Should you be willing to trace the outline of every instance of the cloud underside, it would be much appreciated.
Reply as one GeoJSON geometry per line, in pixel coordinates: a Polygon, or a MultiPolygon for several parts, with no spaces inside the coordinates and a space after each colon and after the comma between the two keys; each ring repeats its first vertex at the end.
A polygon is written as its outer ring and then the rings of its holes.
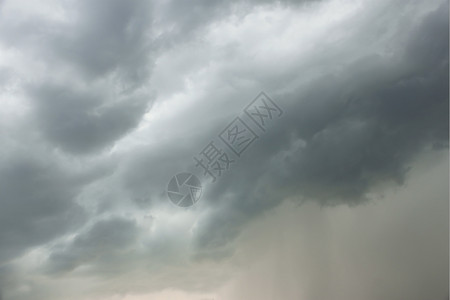
{"type": "Polygon", "coordinates": [[[309,201],[322,205],[356,205],[377,200],[388,186],[398,186],[408,182],[409,170],[423,153],[435,153],[448,148],[448,2],[440,0],[405,4],[395,2],[362,0],[353,6],[335,1],[200,1],[190,5],[166,1],[48,1],[28,7],[21,1],[0,1],[0,93],[3,101],[0,111],[0,298],[3,294],[9,299],[57,299],[61,290],[51,290],[51,282],[60,280],[70,286],[80,278],[93,276],[99,285],[86,287],[80,294],[110,295],[127,288],[142,292],[174,288],[201,291],[210,290],[223,284],[225,274],[209,270],[222,267],[236,252],[236,240],[249,224],[288,200],[297,203],[309,201]],[[243,155],[214,184],[198,170],[204,187],[201,200],[191,209],[178,209],[166,198],[165,189],[170,178],[181,171],[192,170],[193,159],[263,89],[284,111],[243,155]],[[106,285],[129,276],[155,278],[144,286],[141,281],[110,289],[106,285]]]}

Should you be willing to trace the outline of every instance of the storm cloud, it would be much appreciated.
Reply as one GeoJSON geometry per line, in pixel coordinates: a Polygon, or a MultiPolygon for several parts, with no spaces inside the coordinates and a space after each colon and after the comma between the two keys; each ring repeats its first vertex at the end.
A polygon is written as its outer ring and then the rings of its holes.
{"type": "MultiPolygon", "coordinates": [[[[344,206],[361,210],[368,203],[376,203],[394,188],[407,188],[413,170],[427,157],[439,156],[448,149],[448,81],[449,9],[447,1],[418,2],[357,0],[354,4],[335,0],[311,1],[197,1],[193,3],[169,1],[47,1],[37,4],[0,0],[0,170],[0,299],[105,299],[109,299],[176,289],[186,292],[186,298],[217,292],[236,274],[236,262],[242,254],[245,233],[270,214],[289,207],[314,205],[331,209],[344,206]],[[195,164],[193,157],[221,132],[263,90],[284,110],[265,131],[258,130],[259,137],[214,184],[195,164]],[[171,176],[184,171],[197,173],[203,185],[201,200],[190,208],[175,207],[167,198],[166,189],[171,176]]],[[[329,297],[332,289],[321,292],[312,281],[306,299],[329,297]]],[[[294,225],[320,226],[315,219],[294,225]]],[[[400,299],[395,289],[390,299],[400,299]]],[[[439,197],[449,195],[439,190],[439,197]]]]}

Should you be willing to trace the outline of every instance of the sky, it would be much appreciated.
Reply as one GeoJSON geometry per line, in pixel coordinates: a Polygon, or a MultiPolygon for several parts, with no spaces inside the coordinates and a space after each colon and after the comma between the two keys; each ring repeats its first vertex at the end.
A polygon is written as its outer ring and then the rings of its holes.
{"type": "Polygon", "coordinates": [[[234,300],[249,299],[352,300],[449,299],[449,164],[448,151],[449,129],[449,3],[445,0],[266,0],[199,1],[152,0],[45,0],[33,2],[22,0],[0,0],[0,300],[234,300]],[[191,203],[174,201],[169,192],[180,187],[175,193],[190,196],[191,203]]]}

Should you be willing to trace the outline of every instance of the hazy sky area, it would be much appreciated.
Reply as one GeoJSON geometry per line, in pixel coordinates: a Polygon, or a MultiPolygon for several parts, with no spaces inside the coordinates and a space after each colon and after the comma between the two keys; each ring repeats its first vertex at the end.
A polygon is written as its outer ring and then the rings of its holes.
{"type": "Polygon", "coordinates": [[[260,0],[207,1],[143,0],[0,0],[0,300],[405,300],[449,300],[449,153],[449,4],[447,0],[260,0]],[[202,187],[199,201],[189,208],[175,206],[166,194],[171,177],[181,172],[191,172],[199,178],[202,187]],[[253,128],[257,138],[239,156],[229,150],[219,135],[238,116],[253,128]],[[213,181],[195,161],[211,140],[234,161],[213,181]],[[263,90],[281,110],[263,127],[255,126],[243,110],[263,90]]]}

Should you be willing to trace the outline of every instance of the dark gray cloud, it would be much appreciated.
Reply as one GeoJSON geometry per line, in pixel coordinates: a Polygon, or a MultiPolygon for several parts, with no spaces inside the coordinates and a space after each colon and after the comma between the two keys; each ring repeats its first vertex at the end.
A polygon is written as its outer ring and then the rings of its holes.
{"type": "Polygon", "coordinates": [[[445,3],[431,13],[413,29],[404,48],[400,47],[394,59],[377,56],[366,57],[348,65],[344,72],[321,77],[307,88],[291,93],[282,93],[275,95],[288,113],[268,132],[243,160],[204,197],[211,205],[220,207],[202,221],[198,238],[199,248],[207,246],[223,251],[222,247],[228,243],[239,233],[239,228],[255,216],[277,205],[286,198],[312,199],[324,204],[356,204],[367,200],[367,194],[374,191],[377,186],[388,182],[402,184],[416,155],[426,148],[448,147],[448,17],[445,3]],[[438,38],[432,41],[422,37],[429,37],[432,31],[438,38]],[[409,66],[402,72],[392,72],[396,68],[400,71],[403,66],[409,66]]]}
{"type": "Polygon", "coordinates": [[[136,126],[142,116],[146,112],[149,101],[149,95],[122,95],[117,98],[114,94],[101,91],[97,92],[93,91],[77,90],[69,86],[41,86],[31,89],[30,95],[36,108],[36,121],[47,138],[57,146],[69,152],[78,153],[86,153],[96,151],[110,145],[136,126]]]}
{"type": "Polygon", "coordinates": [[[38,78],[23,78],[28,83],[26,89],[31,104],[35,109],[35,117],[45,136],[58,147],[71,153],[89,153],[113,145],[115,141],[137,125],[153,99],[148,87],[142,87],[149,77],[152,66],[151,57],[151,8],[148,2],[137,0],[125,4],[121,1],[109,2],[93,2],[87,1],[59,4],[67,11],[70,21],[48,20],[39,15],[30,17],[19,15],[14,23],[7,17],[4,21],[5,25],[0,38],[11,48],[26,48],[27,55],[43,63],[46,74],[38,78]]]}
{"type": "Polygon", "coordinates": [[[148,76],[149,68],[146,58],[150,55],[150,45],[151,7],[148,1],[140,0],[134,0],[126,3],[119,1],[82,1],[73,3],[69,8],[73,10],[72,16],[76,19],[74,23],[70,25],[54,37],[52,50],[65,61],[69,61],[89,75],[96,77],[105,75],[111,72],[118,72],[121,80],[133,85],[139,85],[148,76]]]}
{"type": "Polygon", "coordinates": [[[137,86],[148,77],[151,39],[151,7],[148,1],[138,0],[133,0],[126,3],[119,1],[98,1],[94,2],[84,1],[57,3],[56,9],[64,10],[67,15],[67,20],[46,18],[42,15],[29,13],[18,14],[13,22],[8,14],[4,16],[3,24],[0,39],[10,47],[26,47],[26,51],[35,58],[49,65],[51,72],[59,72],[61,67],[70,67],[82,72],[83,79],[89,81],[113,73],[126,85],[137,86]]]}
{"type": "Polygon", "coordinates": [[[38,245],[49,241],[54,238],[71,230],[82,224],[86,217],[84,210],[73,201],[79,187],[71,182],[70,177],[61,170],[45,162],[21,156],[10,157],[7,163],[2,162],[2,168],[0,172],[0,199],[2,200],[0,216],[0,242],[2,246],[0,250],[0,266],[15,257],[22,255],[29,247],[38,245]]]}
{"type": "Polygon", "coordinates": [[[8,0],[2,6],[0,22],[0,52],[7,58],[0,61],[0,95],[6,99],[0,110],[0,248],[0,289],[12,299],[54,299],[65,293],[49,285],[77,286],[79,278],[94,278],[99,284],[82,295],[73,290],[75,299],[97,295],[126,294],[127,289],[142,292],[167,288],[201,291],[218,287],[226,276],[218,271],[235,252],[238,237],[251,221],[263,216],[288,199],[298,204],[308,200],[323,205],[357,205],[382,195],[386,185],[400,186],[408,180],[409,170],[421,153],[448,148],[448,2],[439,0],[405,5],[399,2],[361,0],[360,6],[349,6],[337,1],[200,1],[193,3],[169,1],[90,1],[54,3],[48,0],[41,11],[8,0]],[[230,122],[261,89],[269,93],[285,112],[216,184],[208,184],[208,178],[202,178],[205,187],[201,202],[189,209],[179,209],[168,201],[165,191],[168,180],[179,171],[195,171],[193,157],[230,122]]]}
{"type": "Polygon", "coordinates": [[[49,258],[50,263],[48,267],[48,272],[59,274],[62,272],[68,272],[82,265],[91,265],[94,261],[96,269],[95,272],[112,272],[116,269],[121,269],[124,267],[119,264],[125,253],[131,249],[136,242],[138,235],[138,231],[136,225],[133,221],[121,218],[110,218],[112,219],[100,220],[92,226],[86,232],[78,234],[68,245],[61,246],[52,250],[51,256],[49,258]],[[110,264],[113,260],[117,264],[110,264]]]}

